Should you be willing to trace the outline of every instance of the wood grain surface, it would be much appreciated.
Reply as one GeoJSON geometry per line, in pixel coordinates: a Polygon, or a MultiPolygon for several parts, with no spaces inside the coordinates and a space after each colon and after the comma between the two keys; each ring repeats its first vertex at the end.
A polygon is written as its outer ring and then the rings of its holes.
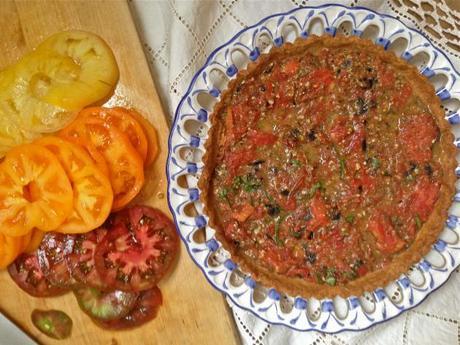
{"type": "MultiPolygon", "coordinates": [[[[159,284],[164,296],[164,304],[155,320],[140,328],[121,332],[109,332],[96,327],[79,308],[72,293],[59,298],[39,299],[30,297],[16,287],[5,271],[0,272],[0,310],[41,344],[71,344],[75,345],[92,344],[120,345],[155,344],[217,344],[221,345],[236,344],[238,340],[233,321],[222,296],[209,285],[199,270],[193,263],[182,244],[178,261],[172,274],[159,284]],[[63,341],[55,341],[43,335],[35,329],[30,320],[31,311],[36,308],[41,309],[59,309],[65,311],[72,318],[74,325],[71,338],[63,341]]],[[[120,68],[120,80],[114,95],[108,104],[132,105],[144,114],[156,126],[159,136],[161,153],[153,168],[147,173],[148,181],[140,198],[144,202],[168,212],[166,197],[165,164],[167,153],[167,138],[169,130],[127,3],[123,1],[48,1],[0,0],[0,69],[15,62],[21,56],[54,32],[70,29],[81,29],[97,33],[106,40],[113,50],[120,68]]]]}

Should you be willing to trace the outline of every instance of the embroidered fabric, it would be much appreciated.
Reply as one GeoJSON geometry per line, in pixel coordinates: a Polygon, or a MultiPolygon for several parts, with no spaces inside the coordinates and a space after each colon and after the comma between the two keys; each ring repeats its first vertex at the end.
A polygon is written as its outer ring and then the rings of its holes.
{"type": "MultiPolygon", "coordinates": [[[[325,1],[315,0],[290,0],[268,1],[261,0],[161,1],[136,0],[129,3],[138,28],[156,85],[166,112],[172,119],[175,110],[193,75],[204,63],[211,52],[242,29],[273,13],[284,12],[296,7],[322,5],[325,1]]],[[[398,344],[460,344],[460,298],[456,291],[456,287],[460,282],[460,273],[458,268],[448,282],[418,307],[403,314],[395,319],[360,332],[344,332],[334,335],[330,335],[318,332],[297,332],[282,326],[272,326],[230,303],[243,344],[293,344],[332,345],[387,344],[391,342],[398,344]]],[[[363,6],[398,18],[408,26],[422,31],[434,44],[447,53],[457,69],[460,70],[460,3],[454,0],[335,0],[334,3],[350,6],[363,6]]]]}

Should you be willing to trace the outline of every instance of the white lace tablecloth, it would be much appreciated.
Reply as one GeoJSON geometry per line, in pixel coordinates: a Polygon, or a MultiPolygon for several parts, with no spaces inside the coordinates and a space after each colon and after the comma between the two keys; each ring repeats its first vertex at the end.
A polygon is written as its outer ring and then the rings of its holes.
{"type": "MultiPolygon", "coordinates": [[[[166,113],[172,118],[175,110],[193,75],[204,63],[208,55],[218,46],[225,42],[242,29],[273,13],[288,11],[294,7],[324,4],[324,1],[281,0],[277,1],[249,0],[162,1],[134,0],[130,4],[150,65],[152,73],[166,113]]],[[[271,345],[278,344],[312,345],[329,344],[340,345],[377,344],[407,344],[426,345],[460,344],[460,276],[458,268],[448,282],[418,307],[405,313],[394,319],[361,332],[344,332],[334,335],[330,335],[318,332],[297,332],[282,326],[272,326],[230,303],[243,343],[271,345]]],[[[452,9],[459,0],[356,0],[350,1],[336,0],[332,2],[352,6],[363,6],[398,17],[409,26],[424,31],[431,40],[448,54],[455,65],[460,71],[460,13],[452,9]]]]}

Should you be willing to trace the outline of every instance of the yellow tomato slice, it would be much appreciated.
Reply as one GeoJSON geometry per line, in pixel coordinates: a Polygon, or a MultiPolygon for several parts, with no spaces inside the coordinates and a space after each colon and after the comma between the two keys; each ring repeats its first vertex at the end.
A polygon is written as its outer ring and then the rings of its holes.
{"type": "Polygon", "coordinates": [[[70,182],[63,168],[56,157],[47,149],[38,145],[25,144],[15,148],[8,152],[0,166],[0,232],[9,236],[23,236],[35,228],[44,231],[52,231],[65,221],[72,210],[73,202],[73,194],[70,182]]]}
{"type": "Polygon", "coordinates": [[[10,67],[8,70],[14,71],[14,81],[0,93],[0,101],[4,106],[9,106],[10,110],[14,113],[15,119],[21,127],[29,131],[41,133],[53,132],[59,130],[72,121],[75,116],[76,112],[65,109],[64,108],[50,103],[44,99],[50,82],[55,78],[71,78],[70,69],[62,66],[69,65],[64,58],[54,56],[42,57],[34,56],[33,53],[23,57],[16,65],[10,67]]]}
{"type": "Polygon", "coordinates": [[[0,72],[0,100],[4,94],[5,95],[7,91],[11,86],[14,82],[16,77],[16,72],[14,66],[5,69],[1,71],[0,72]]]}
{"type": "Polygon", "coordinates": [[[64,65],[50,71],[55,73],[49,73],[49,68],[43,76],[50,79],[44,79],[45,84],[41,91],[43,100],[49,103],[67,110],[79,110],[84,107],[106,98],[112,93],[119,78],[119,70],[113,52],[103,39],[92,33],[81,31],[73,30],[58,33],[53,35],[40,44],[32,55],[33,59],[48,61],[50,55],[65,59],[64,65]]]}
{"type": "Polygon", "coordinates": [[[148,146],[146,135],[143,129],[136,119],[129,113],[127,109],[119,107],[112,108],[98,107],[90,107],[84,109],[79,113],[78,117],[95,117],[100,118],[123,132],[127,137],[132,145],[140,155],[144,162],[147,156],[148,146]]]}
{"type": "Polygon", "coordinates": [[[36,138],[39,134],[28,130],[22,126],[15,107],[15,103],[11,99],[11,88],[14,83],[16,76],[16,70],[13,66],[0,72],[0,157],[4,156],[5,153],[12,148],[25,142],[29,142],[36,138]]]}
{"type": "Polygon", "coordinates": [[[157,134],[155,129],[151,123],[147,119],[134,109],[128,109],[132,117],[134,117],[137,121],[142,127],[147,138],[148,144],[148,148],[147,155],[145,161],[145,165],[148,166],[154,162],[157,157],[159,152],[159,148],[157,134]]]}
{"type": "Polygon", "coordinates": [[[54,231],[68,234],[75,233],[84,233],[92,230],[100,226],[106,219],[111,211],[113,199],[113,194],[110,182],[107,176],[97,168],[88,154],[78,145],[63,139],[53,136],[50,136],[39,139],[36,143],[45,147],[56,155],[67,174],[72,184],[74,193],[73,210],[69,217],[54,231]]]}
{"type": "Polygon", "coordinates": [[[109,176],[114,194],[114,199],[112,209],[117,210],[129,203],[139,192],[142,187],[144,181],[143,162],[139,154],[131,144],[126,136],[120,130],[101,119],[93,117],[81,117],[60,132],[61,136],[75,142],[77,142],[86,147],[90,152],[96,150],[101,153],[107,163],[109,170],[109,176]]]}

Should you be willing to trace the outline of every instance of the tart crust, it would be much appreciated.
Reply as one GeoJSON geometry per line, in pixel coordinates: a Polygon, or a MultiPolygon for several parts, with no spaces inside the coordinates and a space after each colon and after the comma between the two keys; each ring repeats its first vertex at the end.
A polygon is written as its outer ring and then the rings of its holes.
{"type": "Polygon", "coordinates": [[[204,167],[198,185],[201,191],[201,200],[204,205],[204,212],[209,218],[209,225],[216,230],[216,236],[225,249],[229,251],[233,260],[246,272],[251,273],[253,278],[264,286],[276,288],[278,291],[296,296],[321,298],[338,296],[347,297],[353,295],[358,296],[367,291],[372,291],[397,279],[429,252],[443,229],[455,190],[456,149],[453,143],[453,135],[445,118],[439,98],[436,96],[434,88],[428,81],[416,68],[400,58],[369,41],[355,37],[311,36],[307,39],[298,39],[293,43],[286,43],[280,47],[272,48],[268,54],[261,55],[256,62],[251,62],[244,71],[239,71],[236,78],[230,81],[227,88],[222,94],[220,100],[216,105],[210,118],[211,126],[205,146],[206,151],[203,157],[204,167]],[[420,229],[410,247],[395,255],[390,263],[380,270],[370,272],[359,278],[342,285],[334,286],[309,282],[299,278],[292,278],[275,273],[239,254],[223,235],[222,227],[215,211],[212,190],[213,175],[216,165],[216,158],[223,143],[218,139],[225,134],[223,121],[219,121],[219,114],[226,108],[236,87],[241,80],[260,72],[260,69],[276,57],[298,53],[312,46],[319,49],[325,47],[350,47],[371,52],[379,56],[381,60],[391,65],[400,73],[404,74],[411,83],[414,93],[427,105],[439,129],[439,146],[434,154],[434,159],[441,164],[443,172],[439,197],[430,216],[420,229]]]}

